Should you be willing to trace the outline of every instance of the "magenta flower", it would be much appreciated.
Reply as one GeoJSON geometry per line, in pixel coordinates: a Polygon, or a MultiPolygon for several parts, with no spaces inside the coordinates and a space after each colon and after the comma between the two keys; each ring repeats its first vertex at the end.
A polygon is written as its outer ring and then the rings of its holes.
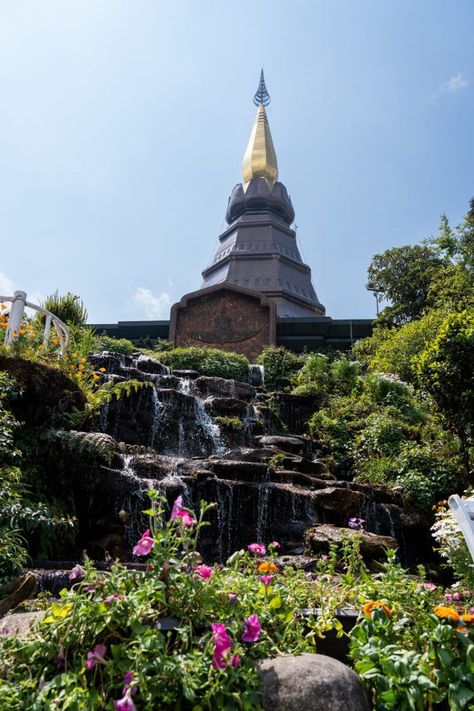
{"type": "Polygon", "coordinates": [[[196,524],[196,520],[187,510],[182,507],[182,496],[179,496],[174,502],[171,514],[171,520],[179,519],[181,523],[184,527],[190,527],[196,524]]]}
{"type": "Polygon", "coordinates": [[[106,605],[110,605],[113,601],[118,600],[120,599],[118,594],[116,593],[114,593],[114,594],[104,599],[104,604],[106,605]]]}
{"type": "Polygon", "coordinates": [[[431,582],[427,582],[423,584],[423,588],[426,590],[431,592],[432,591],[436,590],[438,586],[435,584],[431,582]]]}
{"type": "Polygon", "coordinates": [[[277,549],[281,548],[281,544],[279,542],[275,541],[274,541],[269,545],[272,547],[276,549],[277,549]]]}
{"type": "Polygon", "coordinates": [[[456,592],[452,594],[452,597],[453,601],[458,602],[460,602],[462,598],[461,594],[456,592]]]}
{"type": "MultiPolygon", "coordinates": [[[[216,669],[222,669],[226,667],[229,660],[229,654],[233,641],[231,637],[227,633],[225,625],[221,623],[211,623],[212,635],[212,643],[214,644],[213,661],[213,667],[216,669]]],[[[234,659],[232,659],[231,663],[234,667],[234,659]]]]}
{"type": "Polygon", "coordinates": [[[258,616],[255,614],[251,614],[245,621],[245,628],[241,638],[245,642],[255,642],[259,639],[261,632],[261,625],[258,616]]]}
{"type": "Polygon", "coordinates": [[[237,601],[237,594],[233,592],[229,592],[231,593],[228,593],[228,599],[231,604],[235,604],[237,601]]]}
{"type": "Polygon", "coordinates": [[[264,575],[260,577],[260,581],[266,586],[270,585],[274,577],[275,576],[269,575],[264,575]]]}
{"type": "Polygon", "coordinates": [[[264,545],[262,544],[256,543],[252,543],[247,546],[248,549],[252,554],[262,556],[266,554],[266,549],[264,545]]]}
{"type": "Polygon", "coordinates": [[[126,692],[130,687],[131,695],[134,696],[138,690],[136,685],[132,685],[134,672],[131,670],[126,672],[124,676],[122,693],[124,696],[126,692]]]}
{"type": "Polygon", "coordinates": [[[87,655],[87,660],[86,664],[87,670],[91,670],[93,668],[98,664],[106,664],[104,657],[107,651],[107,647],[102,644],[97,644],[87,655]]]}
{"type": "Polygon", "coordinates": [[[444,596],[447,601],[449,602],[453,601],[453,595],[449,593],[446,593],[444,596]]]}
{"type": "Polygon", "coordinates": [[[154,544],[154,539],[150,535],[150,529],[147,529],[142,535],[141,539],[137,543],[133,550],[133,554],[136,556],[145,556],[149,554],[154,544]]]}
{"type": "Polygon", "coordinates": [[[232,667],[234,667],[234,668],[240,663],[240,659],[238,655],[234,655],[231,662],[232,667]]]}
{"type": "Polygon", "coordinates": [[[349,519],[348,523],[348,527],[355,530],[363,530],[363,524],[365,523],[365,519],[364,519],[357,517],[353,517],[349,519]]]}
{"type": "Polygon", "coordinates": [[[85,571],[82,567],[82,566],[78,564],[70,571],[69,576],[68,575],[69,580],[74,580],[78,578],[84,577],[85,573],[85,571]]]}
{"type": "Polygon", "coordinates": [[[210,578],[213,572],[213,568],[210,567],[204,564],[201,564],[194,567],[194,573],[198,575],[204,579],[206,579],[210,578]]]}
{"type": "Polygon", "coordinates": [[[118,711],[136,711],[136,706],[132,698],[132,689],[130,688],[125,691],[123,698],[114,701],[114,708],[118,711]]]}

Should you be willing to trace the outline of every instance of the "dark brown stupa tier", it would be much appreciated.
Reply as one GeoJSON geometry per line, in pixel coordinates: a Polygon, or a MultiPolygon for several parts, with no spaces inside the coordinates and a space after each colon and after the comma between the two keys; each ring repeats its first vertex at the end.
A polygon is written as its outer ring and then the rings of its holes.
{"type": "Polygon", "coordinates": [[[302,261],[296,241],[296,233],[289,227],[294,218],[294,210],[286,189],[282,183],[276,182],[270,189],[264,177],[253,177],[248,184],[247,191],[240,183],[235,187],[229,201],[226,217],[229,227],[219,236],[219,245],[212,262],[203,272],[203,288],[224,282],[261,292],[276,303],[278,317],[292,317],[325,316],[325,308],[319,301],[311,281],[311,268],[302,261]]]}
{"type": "Polygon", "coordinates": [[[296,215],[284,184],[277,182],[278,166],[265,108],[270,99],[265,86],[262,72],[259,88],[254,98],[258,108],[247,149],[244,157],[242,174],[244,183],[236,185],[229,200],[226,217],[229,227],[219,236],[219,246],[211,264],[204,271],[202,289],[224,283],[260,292],[276,303],[278,317],[317,317],[325,315],[325,308],[319,301],[311,281],[311,270],[301,259],[296,240],[296,233],[290,227],[296,215]]]}

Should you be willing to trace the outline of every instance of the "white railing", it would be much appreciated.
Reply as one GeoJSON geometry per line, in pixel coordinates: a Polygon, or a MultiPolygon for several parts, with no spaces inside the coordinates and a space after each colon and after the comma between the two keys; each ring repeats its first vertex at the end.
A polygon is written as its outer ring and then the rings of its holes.
{"type": "Polygon", "coordinates": [[[45,348],[48,344],[52,325],[54,326],[60,345],[60,352],[63,357],[69,344],[69,329],[59,318],[49,311],[26,300],[27,294],[23,291],[15,291],[13,297],[5,296],[0,295],[0,302],[9,302],[12,304],[9,315],[8,324],[4,341],[5,344],[10,344],[19,336],[22,325],[25,308],[30,308],[39,313],[45,316],[45,321],[43,337],[43,344],[45,348]]]}

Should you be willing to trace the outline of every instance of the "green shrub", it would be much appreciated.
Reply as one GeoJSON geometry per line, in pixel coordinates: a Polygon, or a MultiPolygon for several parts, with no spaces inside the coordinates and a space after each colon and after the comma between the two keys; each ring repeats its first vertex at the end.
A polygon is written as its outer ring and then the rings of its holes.
{"type": "Polygon", "coordinates": [[[256,358],[256,363],[264,366],[264,371],[265,385],[268,390],[280,390],[287,389],[304,363],[304,358],[296,355],[282,347],[269,346],[263,349],[262,353],[256,358]]]}
{"type": "MultiPolygon", "coordinates": [[[[88,314],[80,297],[69,292],[65,295],[59,295],[58,290],[46,298],[42,305],[46,309],[55,315],[65,323],[69,325],[82,326],[86,323],[88,314]]],[[[42,318],[44,321],[44,315],[42,318]]]]}
{"type": "Polygon", "coordinates": [[[240,432],[243,428],[243,424],[242,420],[237,417],[218,416],[214,418],[214,422],[223,430],[229,432],[240,432]]]}
{"type": "Polygon", "coordinates": [[[291,392],[292,395],[303,397],[312,397],[316,399],[320,402],[323,394],[319,385],[313,382],[308,382],[306,383],[302,383],[293,388],[291,392]]]}
{"type": "Polygon", "coordinates": [[[120,339],[113,338],[106,335],[101,335],[103,336],[99,336],[99,342],[98,347],[102,350],[109,351],[125,355],[132,355],[136,350],[136,349],[133,343],[127,339],[124,338],[120,339]]]}
{"type": "Polygon", "coordinates": [[[248,372],[249,363],[247,358],[242,355],[217,349],[201,347],[191,347],[185,348],[179,347],[172,350],[161,352],[159,356],[160,361],[175,370],[195,370],[199,372],[203,375],[233,379],[242,381],[246,379],[248,372]]]}

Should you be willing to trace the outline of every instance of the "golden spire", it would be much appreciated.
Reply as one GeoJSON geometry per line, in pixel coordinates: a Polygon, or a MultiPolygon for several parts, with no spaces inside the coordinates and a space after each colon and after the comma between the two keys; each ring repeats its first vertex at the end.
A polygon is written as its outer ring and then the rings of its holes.
{"type": "Polygon", "coordinates": [[[243,162],[242,172],[245,192],[251,179],[255,177],[263,177],[271,191],[278,177],[278,169],[276,156],[265,108],[271,100],[267,91],[262,70],[258,89],[254,97],[254,102],[258,107],[256,116],[243,162]]]}

